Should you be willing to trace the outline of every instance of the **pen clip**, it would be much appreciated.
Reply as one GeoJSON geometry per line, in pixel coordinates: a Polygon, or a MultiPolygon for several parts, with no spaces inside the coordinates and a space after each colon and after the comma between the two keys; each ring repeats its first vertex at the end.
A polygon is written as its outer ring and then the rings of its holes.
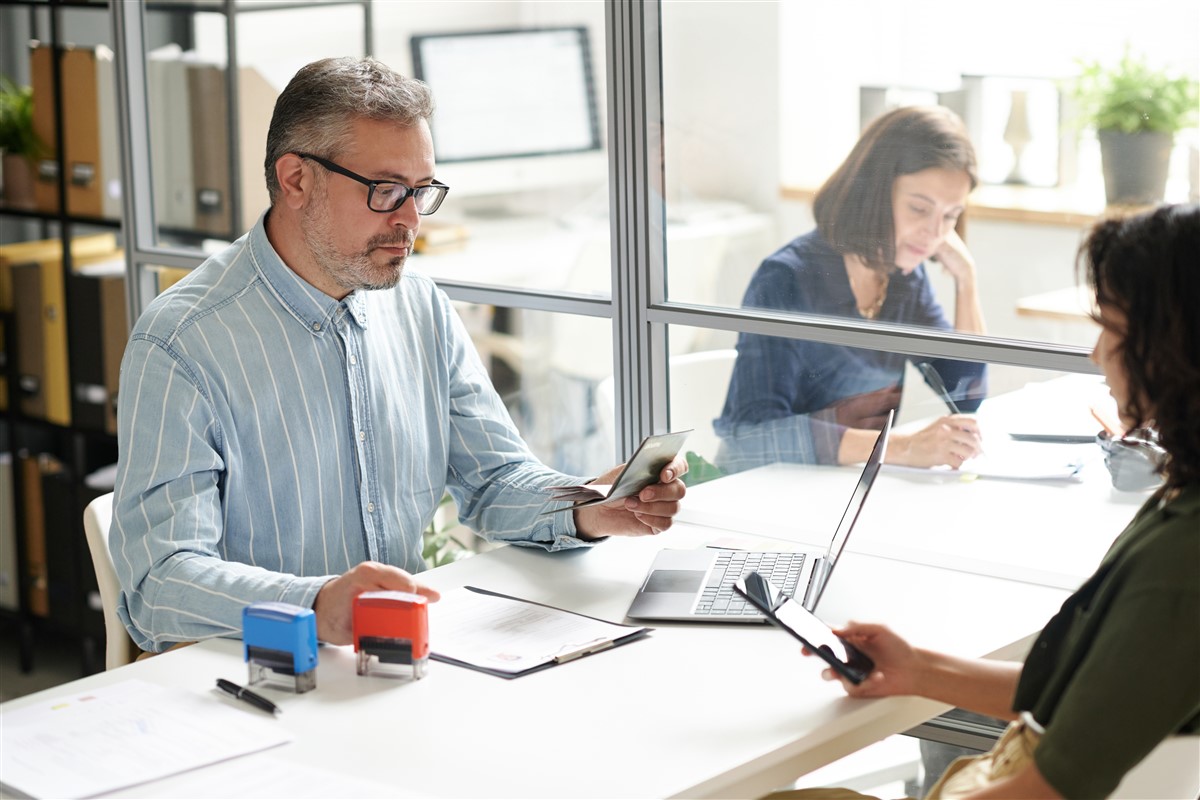
{"type": "Polygon", "coordinates": [[[557,654],[553,659],[558,665],[589,654],[601,651],[613,646],[614,642],[610,639],[598,639],[590,641],[571,650],[557,654]]]}

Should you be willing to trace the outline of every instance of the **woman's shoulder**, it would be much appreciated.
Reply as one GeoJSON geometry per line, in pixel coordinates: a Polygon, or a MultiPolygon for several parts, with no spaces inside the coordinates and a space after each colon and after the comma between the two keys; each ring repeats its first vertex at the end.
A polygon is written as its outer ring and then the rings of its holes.
{"type": "Polygon", "coordinates": [[[791,286],[798,282],[824,282],[831,271],[843,269],[841,256],[832,249],[815,230],[795,238],[764,259],[756,271],[752,283],[761,286],[777,286],[782,283],[791,286]]]}
{"type": "Polygon", "coordinates": [[[768,260],[778,260],[792,263],[798,266],[824,265],[830,262],[842,263],[842,256],[829,245],[816,228],[806,233],[799,235],[775,252],[768,260]]]}
{"type": "Polygon", "coordinates": [[[1125,572],[1139,582],[1144,581],[1159,585],[1167,583],[1200,595],[1200,486],[1186,488],[1173,500],[1157,508],[1158,499],[1152,499],[1148,505],[1148,513],[1141,514],[1122,537],[1114,545],[1114,554],[1125,572]]]}

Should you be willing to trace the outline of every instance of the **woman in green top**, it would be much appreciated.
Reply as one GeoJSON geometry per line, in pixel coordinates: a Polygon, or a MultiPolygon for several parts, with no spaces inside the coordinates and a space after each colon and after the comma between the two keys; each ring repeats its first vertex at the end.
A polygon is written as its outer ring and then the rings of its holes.
{"type": "Polygon", "coordinates": [[[1101,797],[1113,792],[1124,775],[1170,734],[1200,732],[1200,308],[1200,205],[1165,206],[1140,216],[1098,223],[1081,249],[1081,263],[1097,299],[1101,333],[1091,357],[1104,373],[1126,430],[1153,428],[1167,456],[1160,468],[1165,482],[1118,537],[1096,571],[1047,624],[1023,664],[962,659],[913,647],[884,626],[852,623],[837,632],[873,659],[877,669],[858,686],[843,682],[854,697],[918,695],[1015,721],[992,754],[969,766],[961,760],[951,767],[929,797],[1018,798],[1101,797]]]}

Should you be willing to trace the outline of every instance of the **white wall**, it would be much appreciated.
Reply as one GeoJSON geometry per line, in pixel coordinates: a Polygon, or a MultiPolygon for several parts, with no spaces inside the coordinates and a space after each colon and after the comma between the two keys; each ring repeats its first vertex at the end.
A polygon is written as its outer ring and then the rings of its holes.
{"type": "Polygon", "coordinates": [[[926,0],[898,3],[893,0],[845,0],[835,3],[783,0],[780,4],[781,71],[779,104],[784,134],[781,177],[785,183],[818,186],[847,153],[858,134],[858,87],[864,85],[904,86],[943,90],[957,87],[960,74],[1064,78],[1077,73],[1076,58],[1111,60],[1128,41],[1135,51],[1147,53],[1153,62],[1196,76],[1200,73],[1200,4],[1192,0],[1008,0],[1001,2],[926,0]]]}

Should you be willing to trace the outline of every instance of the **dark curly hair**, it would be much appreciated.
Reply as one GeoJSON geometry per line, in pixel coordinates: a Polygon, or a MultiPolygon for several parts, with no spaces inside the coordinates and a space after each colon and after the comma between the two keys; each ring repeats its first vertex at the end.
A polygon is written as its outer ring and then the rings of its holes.
{"type": "Polygon", "coordinates": [[[1152,211],[1127,218],[1105,220],[1095,225],[1080,249],[1079,266],[1100,305],[1118,309],[1127,319],[1120,356],[1131,396],[1126,412],[1136,419],[1138,427],[1152,427],[1168,456],[1162,467],[1169,488],[1200,484],[1200,266],[1200,204],[1164,205],[1152,211]]]}

